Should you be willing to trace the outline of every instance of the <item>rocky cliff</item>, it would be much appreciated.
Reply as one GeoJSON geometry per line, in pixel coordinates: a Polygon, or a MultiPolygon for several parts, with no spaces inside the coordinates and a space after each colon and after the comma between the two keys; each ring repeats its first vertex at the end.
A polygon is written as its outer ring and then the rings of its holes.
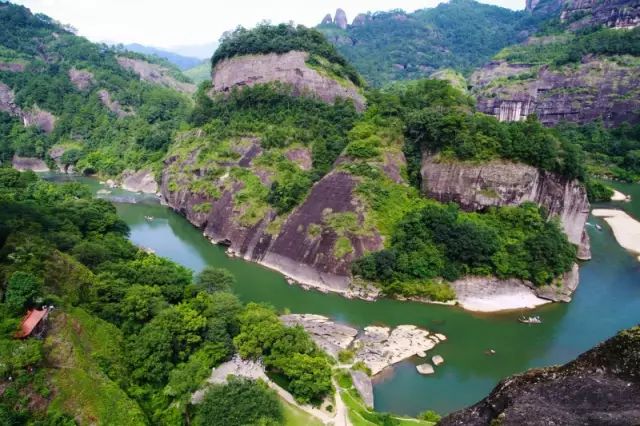
{"type": "Polygon", "coordinates": [[[594,57],[586,57],[579,66],[554,69],[525,64],[511,64],[503,60],[490,63],[473,74],[471,80],[478,98],[477,107],[479,111],[495,116],[502,121],[522,121],[529,115],[535,113],[541,122],[550,126],[555,125],[562,121],[576,122],[581,124],[599,120],[610,126],[616,126],[625,122],[634,123],[640,122],[640,87],[637,83],[640,79],[640,68],[627,66],[618,61],[594,57]]]}
{"type": "Polygon", "coordinates": [[[316,97],[325,102],[334,103],[338,98],[351,99],[359,112],[364,110],[366,103],[365,98],[354,84],[344,79],[338,79],[308,65],[309,54],[301,51],[293,51],[282,54],[275,54],[238,56],[224,60],[217,64],[213,70],[212,76],[213,92],[229,92],[234,88],[274,82],[281,82],[292,85],[296,95],[307,94],[316,97]]]}
{"type": "Polygon", "coordinates": [[[234,149],[238,154],[238,160],[223,163],[232,170],[221,176],[206,178],[219,164],[200,165],[197,161],[199,151],[191,152],[182,156],[172,156],[166,160],[162,181],[161,192],[168,205],[185,216],[190,222],[202,229],[204,234],[214,242],[228,246],[231,253],[248,260],[259,263],[281,272],[304,284],[325,290],[346,294],[350,292],[350,265],[353,260],[367,252],[382,249],[382,239],[377,232],[361,232],[364,222],[361,206],[354,193],[356,181],[350,174],[337,171],[331,172],[315,184],[304,201],[288,215],[277,216],[275,211],[267,205],[254,206],[243,200],[243,190],[247,189],[247,182],[238,177],[244,169],[258,177],[262,184],[270,185],[270,173],[255,163],[263,153],[259,138],[247,138],[234,142],[234,149]],[[361,230],[338,230],[331,224],[336,219],[346,215],[354,219],[361,230]],[[347,253],[339,253],[336,249],[338,239],[348,239],[352,250],[347,253]],[[203,192],[201,184],[196,181],[207,181],[208,190],[203,192]]]}
{"type": "Polygon", "coordinates": [[[444,426],[463,425],[468,426],[501,425],[505,426],[516,425],[640,425],[640,326],[622,332],[591,350],[581,355],[575,360],[562,366],[534,369],[522,374],[510,377],[499,383],[489,396],[471,407],[444,417],[438,425],[444,426]]]}
{"type": "Polygon", "coordinates": [[[579,246],[578,258],[585,259],[590,258],[589,240],[584,228],[590,208],[584,186],[576,181],[569,181],[547,172],[543,172],[531,166],[501,161],[494,161],[483,164],[467,163],[455,161],[439,161],[438,157],[425,154],[421,165],[422,192],[428,196],[443,202],[457,202],[464,210],[482,210],[489,206],[518,205],[527,201],[534,202],[545,207],[552,217],[558,217],[570,242],[579,246]]]}

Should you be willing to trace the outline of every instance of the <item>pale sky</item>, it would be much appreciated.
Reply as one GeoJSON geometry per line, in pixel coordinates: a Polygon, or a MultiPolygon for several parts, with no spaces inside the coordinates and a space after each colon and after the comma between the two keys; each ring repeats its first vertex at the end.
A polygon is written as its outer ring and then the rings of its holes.
{"type": "MultiPolygon", "coordinates": [[[[398,8],[408,11],[436,6],[441,0],[245,0],[180,0],[176,1],[140,0],[13,0],[37,12],[44,13],[65,24],[70,24],[79,30],[79,34],[97,42],[136,43],[165,48],[188,45],[209,43],[218,40],[222,33],[239,25],[251,27],[263,20],[268,20],[274,23],[293,21],[308,26],[315,26],[328,13],[334,14],[337,7],[342,7],[346,12],[350,23],[357,13],[372,11],[385,11],[398,8]]],[[[525,0],[483,0],[483,2],[498,5],[516,10],[523,9],[525,0]]]]}

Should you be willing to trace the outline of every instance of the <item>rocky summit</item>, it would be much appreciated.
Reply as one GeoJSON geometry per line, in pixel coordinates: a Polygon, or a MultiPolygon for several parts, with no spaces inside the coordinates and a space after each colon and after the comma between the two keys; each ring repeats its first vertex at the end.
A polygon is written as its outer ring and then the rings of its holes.
{"type": "Polygon", "coordinates": [[[446,426],[463,425],[467,426],[502,425],[544,425],[551,424],[560,426],[584,424],[595,425],[640,425],[640,326],[622,332],[591,350],[581,355],[575,360],[562,366],[530,370],[525,373],[504,379],[486,398],[469,408],[452,414],[442,419],[439,425],[446,426]]]}

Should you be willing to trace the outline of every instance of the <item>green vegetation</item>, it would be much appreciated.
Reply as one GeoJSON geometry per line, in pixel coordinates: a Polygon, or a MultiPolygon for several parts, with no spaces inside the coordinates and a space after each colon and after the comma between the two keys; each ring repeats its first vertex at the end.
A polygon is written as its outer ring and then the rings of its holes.
{"type": "Polygon", "coordinates": [[[241,426],[249,424],[272,425],[282,424],[284,418],[281,404],[275,391],[271,390],[263,382],[237,378],[233,378],[225,385],[212,385],[207,391],[203,401],[198,408],[195,424],[202,426],[241,426]]]}
{"type": "Polygon", "coordinates": [[[589,54],[609,56],[620,55],[640,55],[640,29],[616,29],[592,27],[573,33],[565,33],[547,37],[547,41],[542,40],[536,43],[521,44],[509,47],[498,53],[495,59],[503,59],[513,63],[519,63],[561,66],[580,62],[584,56],[589,54]]]}
{"type": "Polygon", "coordinates": [[[318,403],[332,391],[331,378],[331,370],[327,356],[318,348],[301,327],[288,327],[284,326],[273,309],[252,303],[251,302],[240,316],[240,332],[234,339],[234,343],[238,349],[238,353],[245,358],[261,358],[269,372],[281,375],[285,382],[285,386],[300,403],[318,403]]]}
{"type": "Polygon", "coordinates": [[[403,294],[406,288],[420,294],[419,286],[403,285],[405,281],[420,280],[433,280],[441,277],[451,281],[465,275],[496,275],[500,277],[516,277],[531,281],[537,285],[550,284],[556,277],[569,269],[575,259],[575,248],[568,242],[556,221],[547,221],[543,212],[536,205],[526,204],[519,207],[505,207],[490,210],[483,214],[460,212],[457,206],[428,203],[424,208],[410,213],[398,224],[388,249],[366,256],[354,263],[354,273],[368,279],[382,282],[386,292],[403,294]]]}
{"type": "MultiPolygon", "coordinates": [[[[127,168],[138,169],[150,163],[159,162],[171,141],[174,133],[186,118],[190,107],[190,102],[186,97],[169,89],[141,82],[138,76],[120,66],[115,57],[124,53],[106,46],[95,44],[75,35],[43,15],[33,15],[24,7],[5,3],[0,9],[0,19],[3,23],[0,33],[0,53],[3,61],[25,63],[25,72],[0,71],[0,80],[14,91],[16,104],[26,111],[37,108],[51,112],[56,117],[54,130],[47,135],[35,127],[25,128],[19,118],[0,112],[0,162],[7,163],[14,154],[47,158],[49,149],[55,145],[74,145],[73,152],[65,152],[62,163],[76,165],[76,169],[83,172],[117,175],[127,168]],[[107,89],[112,100],[120,103],[125,110],[134,111],[133,115],[120,118],[104,106],[98,97],[101,89],[107,89]],[[86,90],[77,90],[68,75],[71,68],[91,72],[92,78],[86,90]]],[[[139,59],[143,56],[126,53],[139,59]]]]}
{"type": "Polygon", "coordinates": [[[191,80],[195,83],[198,84],[211,80],[211,63],[208,59],[199,64],[182,72],[191,80]]]}
{"type": "Polygon", "coordinates": [[[274,25],[262,24],[250,30],[240,27],[230,33],[222,39],[220,45],[214,54],[211,63],[214,68],[221,60],[238,56],[252,54],[284,53],[292,51],[301,51],[308,52],[312,55],[311,60],[311,65],[323,66],[322,61],[313,58],[314,54],[337,66],[329,68],[330,72],[350,81],[358,86],[362,85],[361,79],[355,70],[324,37],[320,32],[300,25],[296,27],[286,24],[274,25]]]}
{"type": "Polygon", "coordinates": [[[369,14],[364,25],[349,26],[347,30],[342,30],[333,25],[322,25],[318,27],[337,47],[340,52],[347,58],[372,86],[380,87],[394,81],[425,78],[438,69],[451,68],[466,74],[486,62],[502,48],[522,40],[522,31],[535,28],[537,19],[526,13],[514,11],[469,0],[458,0],[440,4],[434,8],[419,10],[410,14],[400,10],[369,14]]]}

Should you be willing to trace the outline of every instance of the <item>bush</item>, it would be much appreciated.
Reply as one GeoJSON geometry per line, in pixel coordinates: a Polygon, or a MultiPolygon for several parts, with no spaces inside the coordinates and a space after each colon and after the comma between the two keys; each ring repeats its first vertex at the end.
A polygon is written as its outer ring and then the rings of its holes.
{"type": "Polygon", "coordinates": [[[283,424],[283,410],[278,397],[275,392],[262,382],[241,378],[231,377],[227,384],[215,384],[208,389],[201,404],[198,406],[195,424],[202,426],[242,426],[251,424],[274,425],[283,424]]]}

